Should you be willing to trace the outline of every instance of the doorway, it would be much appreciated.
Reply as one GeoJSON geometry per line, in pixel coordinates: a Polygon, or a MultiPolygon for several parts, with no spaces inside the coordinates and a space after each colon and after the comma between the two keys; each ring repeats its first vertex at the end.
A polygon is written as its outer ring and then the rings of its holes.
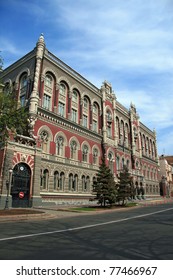
{"type": "Polygon", "coordinates": [[[29,166],[27,164],[23,163],[19,163],[14,167],[12,177],[12,185],[11,189],[12,201],[12,207],[19,207],[23,208],[30,207],[30,188],[31,174],[31,170],[29,166]]]}

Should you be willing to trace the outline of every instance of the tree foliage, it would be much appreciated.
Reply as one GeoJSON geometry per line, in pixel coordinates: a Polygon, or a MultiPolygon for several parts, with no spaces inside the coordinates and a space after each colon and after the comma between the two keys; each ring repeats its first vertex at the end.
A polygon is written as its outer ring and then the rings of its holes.
{"type": "Polygon", "coordinates": [[[120,171],[120,176],[118,177],[119,181],[117,184],[117,191],[118,189],[117,197],[117,201],[122,202],[122,206],[123,205],[126,203],[127,199],[132,198],[134,195],[135,190],[134,188],[133,179],[131,175],[128,171],[128,169],[125,165],[121,173],[120,171]]]}
{"type": "Polygon", "coordinates": [[[102,159],[102,162],[99,168],[99,170],[97,174],[97,179],[93,184],[93,190],[96,195],[97,199],[98,199],[98,203],[105,206],[106,204],[107,203],[111,205],[116,202],[116,195],[117,193],[116,186],[113,175],[111,172],[111,170],[106,166],[105,161],[106,160],[102,159]]]}
{"type": "MultiPolygon", "coordinates": [[[[25,107],[19,107],[18,101],[17,100],[14,94],[10,88],[7,89],[9,90],[4,90],[5,88],[2,82],[0,82],[0,141],[3,141],[7,139],[10,131],[16,132],[20,134],[24,134],[27,128],[28,121],[27,123],[28,116],[28,112],[27,114],[25,107]]],[[[0,71],[2,71],[2,66],[3,64],[2,59],[0,56],[0,71]]]]}

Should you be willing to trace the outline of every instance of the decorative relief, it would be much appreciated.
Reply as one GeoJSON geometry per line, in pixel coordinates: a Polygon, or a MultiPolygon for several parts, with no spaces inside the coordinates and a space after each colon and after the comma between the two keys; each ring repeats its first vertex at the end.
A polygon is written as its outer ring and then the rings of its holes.
{"type": "Polygon", "coordinates": [[[21,157],[21,161],[25,162],[27,159],[27,155],[26,154],[22,154],[21,157]]]}

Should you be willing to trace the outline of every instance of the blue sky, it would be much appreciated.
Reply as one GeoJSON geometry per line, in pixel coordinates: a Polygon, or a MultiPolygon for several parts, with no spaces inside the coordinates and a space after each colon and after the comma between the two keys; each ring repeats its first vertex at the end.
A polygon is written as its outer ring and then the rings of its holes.
{"type": "Polygon", "coordinates": [[[41,33],[43,33],[45,38],[46,46],[49,50],[95,85],[100,88],[104,79],[110,82],[116,94],[118,101],[128,108],[132,101],[135,105],[140,117],[140,121],[150,128],[151,130],[156,129],[157,135],[158,153],[161,154],[173,155],[173,0],[74,0],[0,0],[0,7],[1,15],[0,46],[1,54],[4,60],[4,68],[11,64],[34,48],[41,33]]]}

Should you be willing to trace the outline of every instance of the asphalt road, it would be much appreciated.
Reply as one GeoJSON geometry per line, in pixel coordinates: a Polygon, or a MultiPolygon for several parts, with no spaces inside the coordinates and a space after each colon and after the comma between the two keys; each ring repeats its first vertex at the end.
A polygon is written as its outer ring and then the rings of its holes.
{"type": "Polygon", "coordinates": [[[53,219],[38,221],[23,221],[4,223],[0,223],[0,259],[3,260],[60,260],[127,260],[173,260],[173,205],[168,203],[159,205],[145,207],[135,208],[123,211],[115,211],[103,214],[79,216],[60,219],[53,219]]]}

